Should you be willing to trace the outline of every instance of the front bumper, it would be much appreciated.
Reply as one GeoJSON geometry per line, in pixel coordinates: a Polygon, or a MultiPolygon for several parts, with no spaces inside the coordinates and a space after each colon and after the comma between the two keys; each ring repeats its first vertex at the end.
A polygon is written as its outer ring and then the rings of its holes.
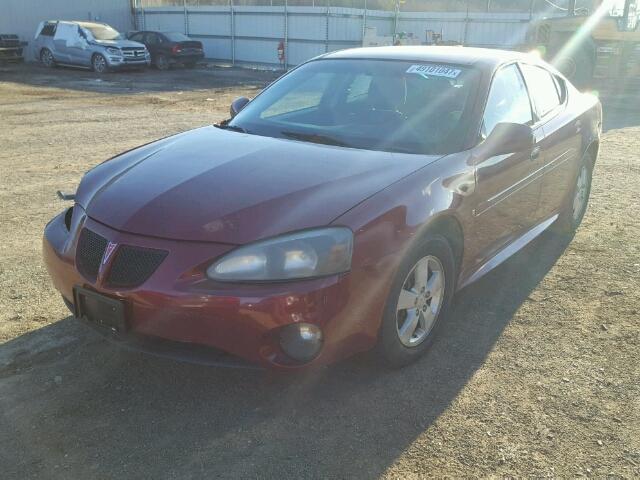
{"type": "Polygon", "coordinates": [[[121,57],[109,55],[106,55],[107,62],[109,66],[109,68],[114,69],[137,68],[141,68],[150,66],[151,62],[149,54],[145,57],[135,58],[121,57]]]}
{"type": "Polygon", "coordinates": [[[359,351],[367,350],[375,343],[378,325],[373,325],[369,309],[348,300],[352,297],[353,273],[297,282],[237,285],[212,282],[203,273],[210,261],[230,250],[233,246],[198,242],[185,242],[132,235],[109,228],[86,217],[81,207],[75,206],[69,231],[65,225],[64,213],[56,217],[46,226],[43,244],[44,259],[54,285],[69,304],[73,298],[73,287],[77,285],[125,302],[129,329],[126,335],[112,335],[112,339],[135,345],[139,338],[172,340],[181,344],[202,345],[218,349],[260,366],[283,369],[294,369],[330,363],[359,351]],[[94,282],[82,276],[75,266],[76,249],[79,233],[84,226],[114,243],[166,250],[169,254],[153,274],[139,287],[128,289],[110,289],[100,273],[94,282]],[[310,362],[302,364],[292,361],[279,347],[279,330],[288,325],[302,322],[317,325],[322,329],[324,340],[320,353],[310,362]]]}

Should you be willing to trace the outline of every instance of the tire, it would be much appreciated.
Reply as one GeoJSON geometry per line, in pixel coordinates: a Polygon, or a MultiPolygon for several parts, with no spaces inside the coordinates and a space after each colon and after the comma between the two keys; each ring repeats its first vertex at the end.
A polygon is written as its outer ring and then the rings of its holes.
{"type": "Polygon", "coordinates": [[[48,68],[52,68],[55,67],[55,60],[52,53],[49,49],[45,48],[43,48],[40,53],[40,60],[43,65],[48,68]]]}
{"type": "Polygon", "coordinates": [[[92,68],[95,73],[102,74],[107,72],[109,68],[105,57],[101,54],[95,54],[92,58],[92,68]]]}
{"type": "Polygon", "coordinates": [[[591,85],[593,78],[593,74],[594,68],[593,59],[586,48],[582,48],[560,56],[556,62],[557,68],[578,88],[585,88],[591,85]]]}
{"type": "Polygon", "coordinates": [[[378,352],[388,366],[400,367],[416,361],[429,349],[443,320],[448,313],[454,291],[455,279],[455,261],[453,252],[447,240],[439,235],[428,235],[407,252],[396,274],[385,307],[377,345],[378,352]],[[416,283],[418,272],[422,272],[423,281],[416,283]],[[425,277],[425,261],[427,266],[425,277]]]}
{"type": "Polygon", "coordinates": [[[594,159],[592,154],[587,153],[582,160],[572,187],[571,193],[566,200],[557,220],[554,225],[553,230],[558,233],[572,236],[576,231],[580,225],[587,210],[591,187],[594,159]]]}
{"type": "Polygon", "coordinates": [[[169,69],[170,65],[168,60],[166,56],[161,54],[155,58],[154,63],[154,64],[158,70],[165,71],[169,69]]]}
{"type": "Polygon", "coordinates": [[[188,69],[192,69],[196,67],[197,63],[198,62],[188,62],[184,64],[184,67],[188,69]]]}

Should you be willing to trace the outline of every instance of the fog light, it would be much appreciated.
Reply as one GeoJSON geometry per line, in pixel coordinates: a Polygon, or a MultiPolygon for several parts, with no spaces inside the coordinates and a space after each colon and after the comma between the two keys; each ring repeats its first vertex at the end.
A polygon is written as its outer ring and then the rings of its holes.
{"type": "Polygon", "coordinates": [[[321,348],[323,338],[321,329],[313,324],[302,323],[298,324],[291,324],[281,330],[280,335],[280,346],[287,355],[293,359],[300,362],[308,362],[317,356],[321,348]]]}

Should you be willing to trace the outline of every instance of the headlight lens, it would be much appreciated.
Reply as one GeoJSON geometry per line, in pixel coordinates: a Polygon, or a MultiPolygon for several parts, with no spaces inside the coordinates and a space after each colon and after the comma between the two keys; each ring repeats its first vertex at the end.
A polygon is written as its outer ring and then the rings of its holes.
{"type": "Polygon", "coordinates": [[[108,46],[107,51],[110,55],[121,56],[121,50],[117,48],[113,47],[109,47],[108,46]]]}
{"type": "Polygon", "coordinates": [[[211,265],[207,270],[207,276],[212,279],[222,281],[275,281],[316,277],[346,272],[351,268],[351,261],[353,241],[353,234],[349,228],[335,227],[300,232],[286,235],[236,249],[211,265]]]}

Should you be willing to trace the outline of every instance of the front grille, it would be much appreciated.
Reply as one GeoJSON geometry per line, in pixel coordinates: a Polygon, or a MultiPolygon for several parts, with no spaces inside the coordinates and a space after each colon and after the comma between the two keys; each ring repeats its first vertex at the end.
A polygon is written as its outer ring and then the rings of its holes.
{"type": "Polygon", "coordinates": [[[102,258],[107,245],[107,240],[98,234],[83,227],[79,237],[76,252],[76,265],[78,270],[84,277],[93,282],[96,281],[102,258]]]}
{"type": "Polygon", "coordinates": [[[160,265],[167,255],[168,251],[125,245],[121,245],[117,251],[110,271],[107,283],[111,287],[118,287],[131,288],[139,285],[146,281],[160,265]]]}
{"type": "Polygon", "coordinates": [[[124,57],[130,59],[134,58],[137,59],[141,59],[141,60],[145,58],[145,51],[144,49],[136,48],[126,47],[121,50],[123,51],[122,52],[124,57]]]}

